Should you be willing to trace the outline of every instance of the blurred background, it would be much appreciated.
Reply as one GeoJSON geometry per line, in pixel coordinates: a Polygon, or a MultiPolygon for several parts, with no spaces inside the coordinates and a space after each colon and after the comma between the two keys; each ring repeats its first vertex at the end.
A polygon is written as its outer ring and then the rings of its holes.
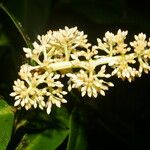
{"type": "MultiPolygon", "coordinates": [[[[150,34],[150,15],[148,2],[145,0],[140,1],[132,0],[1,0],[1,2],[19,21],[31,39],[32,42],[36,40],[37,35],[45,34],[49,30],[57,30],[65,26],[72,27],[77,26],[80,31],[83,30],[88,36],[89,42],[96,45],[96,38],[98,37],[102,38],[107,30],[116,33],[118,29],[128,30],[129,40],[134,40],[133,35],[142,32],[149,36],[150,34]]],[[[150,94],[149,96],[150,88],[150,79],[149,74],[144,74],[141,78],[136,79],[135,82],[129,83],[126,81],[122,81],[116,77],[112,78],[112,81],[115,85],[115,87],[110,89],[107,93],[105,97],[99,96],[96,100],[87,98],[80,98],[87,104],[88,110],[86,117],[88,118],[85,124],[88,144],[88,149],[95,150],[104,149],[101,147],[120,149],[139,149],[146,150],[150,149],[149,134],[150,136],[150,94]]],[[[17,73],[19,70],[19,66],[25,62],[24,54],[21,48],[26,46],[20,34],[8,16],[0,9],[0,96],[6,98],[10,104],[13,104],[9,96],[9,94],[12,90],[13,81],[17,78],[17,73]]]]}

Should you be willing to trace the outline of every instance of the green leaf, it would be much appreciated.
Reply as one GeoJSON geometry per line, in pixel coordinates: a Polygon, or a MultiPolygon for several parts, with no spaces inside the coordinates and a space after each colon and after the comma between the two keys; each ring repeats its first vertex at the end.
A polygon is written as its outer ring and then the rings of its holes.
{"type": "Polygon", "coordinates": [[[13,126],[14,118],[14,114],[11,109],[11,108],[4,100],[0,99],[0,150],[6,150],[8,144],[10,140],[13,126]]]}
{"type": "Polygon", "coordinates": [[[0,7],[8,16],[12,21],[20,33],[24,40],[26,44],[29,48],[32,48],[32,44],[30,39],[26,32],[25,33],[24,29],[19,21],[6,9],[8,8],[5,8],[0,2],[0,7]]]}
{"type": "Polygon", "coordinates": [[[65,107],[61,107],[61,109],[55,108],[54,107],[53,111],[51,115],[51,119],[52,117],[54,121],[55,119],[55,123],[56,121],[58,125],[59,123],[59,127],[64,128],[69,128],[69,123],[70,115],[66,108],[65,107]]]}
{"type": "Polygon", "coordinates": [[[68,130],[62,129],[50,129],[48,130],[47,130],[41,133],[37,134],[25,134],[21,142],[17,148],[16,150],[42,150],[40,149],[49,150],[54,150],[58,147],[59,147],[61,143],[65,140],[68,135],[68,130]]]}
{"type": "Polygon", "coordinates": [[[85,130],[82,120],[83,122],[82,114],[79,112],[81,111],[76,108],[74,108],[74,109],[71,116],[70,121],[70,127],[69,138],[67,146],[67,150],[86,150],[87,148],[87,142],[85,134],[85,130]]]}

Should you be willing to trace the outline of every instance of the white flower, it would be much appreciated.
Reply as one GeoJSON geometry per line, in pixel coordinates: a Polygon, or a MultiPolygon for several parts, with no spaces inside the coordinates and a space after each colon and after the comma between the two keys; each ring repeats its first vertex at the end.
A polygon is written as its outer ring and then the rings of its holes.
{"type": "Polygon", "coordinates": [[[43,109],[45,105],[44,99],[43,96],[46,92],[46,90],[44,89],[40,90],[35,87],[37,86],[32,86],[35,84],[28,85],[26,86],[27,83],[18,79],[16,79],[18,80],[14,82],[14,84],[13,88],[14,92],[13,91],[10,95],[15,97],[16,103],[15,101],[14,106],[22,105],[21,106],[21,107],[25,107],[26,110],[30,109],[32,105],[33,106],[35,107],[33,108],[36,108],[38,104],[39,108],[43,109]]]}
{"type": "Polygon", "coordinates": [[[105,94],[105,90],[108,90],[108,86],[113,86],[113,84],[111,82],[107,82],[102,79],[104,77],[108,78],[109,77],[111,76],[109,74],[105,74],[105,67],[107,66],[102,66],[100,71],[96,74],[90,75],[91,74],[86,71],[82,70],[81,70],[78,72],[73,74],[69,73],[67,75],[70,79],[68,83],[69,83],[68,89],[69,91],[73,88],[76,88],[80,90],[81,91],[81,95],[83,96],[87,93],[88,96],[91,97],[93,96],[96,97],[98,96],[98,92],[99,93],[104,96],[105,94]]]}
{"type": "Polygon", "coordinates": [[[148,61],[150,60],[148,58],[140,57],[138,59],[140,65],[139,66],[139,72],[138,76],[140,77],[141,76],[143,71],[146,73],[148,73],[150,71],[150,67],[148,61]]]}
{"type": "Polygon", "coordinates": [[[97,38],[98,45],[92,46],[88,43],[87,36],[83,31],[78,31],[77,27],[71,28],[65,27],[64,29],[60,29],[57,31],[49,31],[44,35],[40,36],[39,34],[37,37],[38,41],[33,43],[33,50],[29,48],[23,48],[24,51],[27,58],[30,58],[30,64],[25,64],[21,66],[19,73],[20,79],[18,79],[14,82],[13,91],[10,95],[16,99],[14,105],[23,107],[27,110],[33,107],[35,108],[46,109],[48,115],[50,114],[52,106],[55,105],[61,108],[61,104],[67,102],[64,96],[68,93],[62,89],[65,87],[59,79],[66,76],[69,77],[68,86],[68,90],[71,91],[74,87],[81,91],[81,95],[85,97],[86,93],[89,97],[97,97],[99,93],[104,96],[106,91],[110,87],[114,86],[113,83],[105,81],[105,79],[117,74],[117,78],[126,79],[130,82],[137,76],[141,76],[143,71],[147,73],[150,69],[149,63],[150,55],[150,38],[147,43],[145,34],[141,33],[139,35],[135,35],[135,41],[130,42],[130,48],[125,42],[125,40],[128,32],[119,30],[116,34],[107,31],[103,40],[97,38]],[[113,69],[111,74],[106,73],[106,64],[113,69]],[[136,61],[139,63],[136,66],[136,61]],[[102,67],[99,69],[100,65],[102,67]]]}
{"type": "MultiPolygon", "coordinates": [[[[129,51],[130,51],[130,48],[126,48],[127,46],[128,45],[124,43],[124,41],[126,38],[126,36],[128,32],[126,31],[121,31],[120,28],[115,36],[114,34],[109,32],[110,31],[107,31],[104,38],[103,39],[104,42],[102,42],[102,40],[98,38],[97,40],[98,44],[98,46],[93,46],[93,48],[97,49],[98,51],[98,49],[106,52],[109,56],[113,56],[117,54],[124,54],[129,51]]],[[[100,58],[97,56],[95,56],[95,58],[100,58]]]]}
{"type": "Polygon", "coordinates": [[[146,35],[142,33],[138,34],[140,35],[136,35],[134,36],[135,40],[136,41],[130,42],[130,44],[134,49],[135,55],[137,55],[137,59],[139,62],[139,71],[138,76],[141,76],[143,71],[146,73],[148,73],[149,69],[150,71],[149,61],[150,57],[150,53],[148,49],[147,51],[149,44],[150,43],[146,41],[146,35]]]}
{"type": "Polygon", "coordinates": [[[139,75],[138,74],[138,71],[134,68],[129,65],[136,63],[135,62],[134,57],[130,56],[132,57],[123,55],[119,57],[118,58],[117,60],[112,63],[109,64],[109,66],[110,66],[115,69],[112,71],[112,75],[116,75],[115,74],[119,77],[118,78],[124,79],[123,80],[127,78],[130,83],[133,79],[134,81],[135,76],[139,75]]]}
{"type": "Polygon", "coordinates": [[[138,34],[140,35],[136,35],[134,36],[135,40],[136,41],[130,42],[130,44],[133,48],[134,47],[135,54],[136,52],[139,56],[142,52],[143,54],[144,49],[145,51],[146,45],[147,47],[146,35],[142,33],[138,34]]]}
{"type": "MultiPolygon", "coordinates": [[[[23,48],[24,52],[26,53],[26,57],[29,58],[30,58],[35,61],[37,65],[43,66],[47,66],[50,64],[55,62],[68,61],[70,60],[70,56],[78,51],[83,48],[84,49],[88,49],[88,48],[91,44],[88,43],[86,34],[85,36],[83,31],[78,31],[77,27],[71,28],[65,27],[65,29],[61,29],[57,31],[48,31],[47,34],[41,36],[39,35],[37,36],[38,42],[34,42],[33,45],[33,50],[32,50],[29,48],[23,48]]],[[[89,55],[85,57],[90,57],[89,54],[89,52],[87,52],[88,54],[89,55]]]]}
{"type": "Polygon", "coordinates": [[[114,41],[114,37],[116,36],[112,33],[108,31],[105,33],[105,37],[103,38],[104,42],[108,43],[113,45],[114,41]]]}
{"type": "Polygon", "coordinates": [[[114,42],[117,43],[123,43],[126,38],[126,37],[128,33],[128,31],[121,31],[120,28],[114,38],[114,42]]]}
{"type": "Polygon", "coordinates": [[[46,72],[42,74],[38,74],[38,72],[35,72],[35,74],[33,69],[31,73],[30,70],[30,66],[29,66],[26,64],[21,67],[21,69],[19,73],[20,77],[23,80],[18,79],[15,81],[14,82],[13,90],[15,91],[9,95],[15,97],[16,103],[15,101],[14,106],[22,105],[21,106],[21,107],[25,107],[26,110],[30,109],[33,105],[34,108],[40,107],[38,108],[42,109],[46,108],[48,114],[50,113],[50,109],[51,109],[50,105],[54,104],[58,107],[62,106],[61,105],[61,103],[66,103],[67,101],[62,96],[68,93],[62,89],[63,85],[60,81],[54,81],[60,78],[60,75],[46,72]]]}

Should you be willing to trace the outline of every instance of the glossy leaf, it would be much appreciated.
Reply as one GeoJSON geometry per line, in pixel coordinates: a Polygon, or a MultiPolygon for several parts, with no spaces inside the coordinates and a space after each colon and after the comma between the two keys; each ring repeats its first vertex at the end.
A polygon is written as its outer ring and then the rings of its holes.
{"type": "Polygon", "coordinates": [[[24,135],[23,139],[22,140],[17,149],[18,150],[42,150],[40,149],[49,150],[54,150],[58,147],[59,147],[61,143],[65,140],[68,134],[68,130],[64,129],[50,129],[48,130],[47,130],[41,133],[35,134],[28,134],[24,135]]]}
{"type": "Polygon", "coordinates": [[[51,115],[51,119],[52,117],[55,121],[56,123],[57,121],[58,126],[60,126],[62,128],[69,128],[69,121],[70,115],[66,108],[64,107],[60,108],[62,109],[54,108],[54,109],[51,115]]]}
{"type": "Polygon", "coordinates": [[[79,112],[81,111],[75,108],[72,113],[70,120],[70,127],[69,138],[67,146],[67,150],[86,150],[87,148],[87,144],[85,132],[85,128],[84,128],[82,120],[83,118],[82,119],[82,114],[79,112]]]}
{"type": "Polygon", "coordinates": [[[0,150],[6,150],[8,144],[11,137],[12,130],[13,126],[14,118],[14,114],[11,109],[11,108],[4,100],[0,99],[0,150]]]}

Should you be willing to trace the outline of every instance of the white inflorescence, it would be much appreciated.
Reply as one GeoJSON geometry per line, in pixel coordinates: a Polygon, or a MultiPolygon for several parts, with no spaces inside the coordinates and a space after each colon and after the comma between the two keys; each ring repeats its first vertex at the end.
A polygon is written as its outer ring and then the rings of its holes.
{"type": "Polygon", "coordinates": [[[119,29],[116,35],[107,31],[103,40],[97,38],[98,45],[92,46],[88,42],[87,37],[83,31],[78,31],[77,27],[71,28],[65,27],[65,29],[60,29],[57,31],[48,31],[46,35],[39,36],[37,37],[38,41],[33,43],[33,49],[27,48],[23,48],[26,58],[30,59],[32,63],[22,65],[19,72],[20,79],[14,80],[13,92],[10,94],[15,100],[14,106],[19,106],[23,107],[27,110],[34,108],[46,109],[48,115],[51,111],[52,104],[54,104],[58,107],[61,107],[61,103],[66,103],[67,101],[64,97],[68,92],[64,90],[64,86],[60,79],[66,76],[65,75],[69,78],[68,83],[68,91],[70,91],[74,88],[78,89],[81,93],[82,96],[88,95],[90,97],[97,97],[99,93],[104,96],[106,91],[110,87],[114,86],[113,83],[104,80],[116,74],[118,78],[125,80],[126,79],[131,82],[137,77],[141,77],[143,70],[146,74],[150,69],[149,63],[150,55],[150,41],[146,41],[146,35],[142,33],[135,35],[135,41],[131,42],[130,41],[130,45],[126,44],[125,41],[128,31],[122,31],[119,29]],[[111,73],[107,73],[107,67],[111,67],[113,69],[111,73]],[[101,51],[105,52],[105,55],[101,55],[101,51]],[[137,61],[139,65],[135,65],[137,61]],[[75,67],[78,70],[74,70],[75,67]]]}
{"type": "Polygon", "coordinates": [[[69,83],[68,89],[70,92],[72,88],[78,88],[81,92],[82,97],[83,95],[84,97],[87,92],[87,94],[90,97],[94,96],[96,98],[98,96],[98,92],[99,93],[104,96],[105,94],[105,90],[108,90],[109,85],[110,86],[114,86],[113,83],[104,81],[102,78],[109,78],[110,76],[110,74],[105,74],[105,73],[106,65],[102,66],[100,70],[97,74],[91,69],[89,69],[89,72],[81,69],[79,72],[75,73],[68,73],[67,76],[71,79],[67,82],[69,83]]]}
{"type": "Polygon", "coordinates": [[[13,86],[14,92],[13,92],[9,95],[14,96],[16,101],[14,105],[16,106],[21,105],[23,108],[24,106],[26,110],[30,109],[32,105],[35,108],[40,107],[38,108],[42,109],[46,107],[48,115],[50,113],[52,104],[54,104],[58,107],[60,107],[62,101],[63,104],[64,103],[68,102],[63,98],[63,95],[67,94],[67,92],[62,90],[63,86],[63,84],[59,81],[55,81],[57,80],[61,77],[60,76],[59,74],[50,73],[46,71],[42,74],[38,74],[38,72],[32,73],[30,72],[29,68],[31,68],[31,66],[25,65],[23,65],[19,73],[21,80],[20,79],[16,79],[18,80],[14,82],[15,85],[13,86]]]}

